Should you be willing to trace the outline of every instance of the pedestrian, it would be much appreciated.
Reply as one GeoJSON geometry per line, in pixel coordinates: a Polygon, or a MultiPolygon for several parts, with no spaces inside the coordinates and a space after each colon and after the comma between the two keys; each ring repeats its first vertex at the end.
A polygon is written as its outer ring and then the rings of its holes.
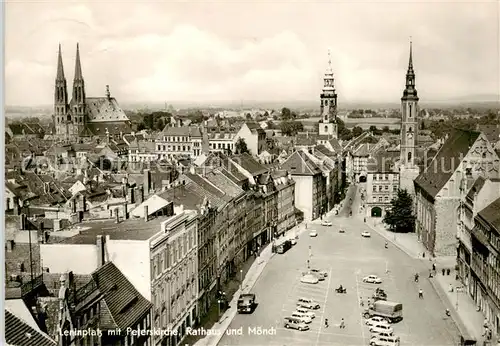
{"type": "Polygon", "coordinates": [[[422,258],[425,258],[425,252],[424,253],[423,251],[422,258]]]}
{"type": "Polygon", "coordinates": [[[416,273],[414,278],[414,282],[417,282],[418,284],[419,279],[419,275],[420,274],[416,273]]]}
{"type": "Polygon", "coordinates": [[[419,289],[419,298],[422,299],[423,299],[423,290],[421,289],[419,289]]]}
{"type": "Polygon", "coordinates": [[[436,271],[436,266],[434,262],[432,265],[432,270],[435,271],[436,271]]]}
{"type": "Polygon", "coordinates": [[[443,277],[445,274],[445,270],[443,267],[442,272],[443,277]]]}
{"type": "Polygon", "coordinates": [[[339,326],[341,330],[342,329],[345,329],[345,322],[343,318],[342,318],[339,326]]]}
{"type": "Polygon", "coordinates": [[[360,306],[363,307],[364,307],[364,303],[362,299],[360,299],[360,306]]]}
{"type": "Polygon", "coordinates": [[[429,270],[429,278],[430,278],[434,277],[432,275],[432,270],[429,270]]]}
{"type": "Polygon", "coordinates": [[[325,322],[325,328],[328,328],[329,326],[328,319],[325,319],[324,324],[325,322]]]}

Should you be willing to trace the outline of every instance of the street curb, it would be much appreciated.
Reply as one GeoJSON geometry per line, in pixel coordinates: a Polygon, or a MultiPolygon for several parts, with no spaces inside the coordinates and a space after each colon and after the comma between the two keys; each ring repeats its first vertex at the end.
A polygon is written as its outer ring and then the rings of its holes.
{"type": "MultiPolygon", "coordinates": [[[[463,321],[453,305],[451,301],[447,296],[443,289],[434,279],[432,280],[428,279],[431,285],[436,292],[439,298],[442,302],[449,310],[451,314],[451,318],[455,325],[461,334],[461,329],[465,329],[468,333],[470,335],[474,336],[470,329],[463,321]]],[[[480,344],[481,339],[476,341],[480,344]]]]}
{"type": "Polygon", "coordinates": [[[380,231],[369,223],[367,221],[366,225],[376,232],[381,236],[391,243],[410,257],[414,259],[422,259],[421,257],[412,253],[405,247],[401,245],[389,237],[385,234],[380,231]]]}
{"type": "MultiPolygon", "coordinates": [[[[211,346],[217,346],[220,342],[220,341],[225,334],[231,323],[237,314],[237,310],[236,308],[227,318],[231,320],[230,321],[226,328],[224,328],[220,329],[220,333],[217,337],[214,342],[209,345],[211,346]]],[[[245,287],[246,289],[251,290],[255,285],[258,280],[262,274],[269,261],[269,260],[273,258],[275,254],[273,253],[272,253],[268,261],[266,261],[262,267],[262,268],[251,285],[245,287]]],[[[239,290],[235,292],[234,297],[236,297],[240,295],[243,291],[244,290],[240,289],[239,290]]],[[[272,244],[269,244],[265,247],[272,246],[272,244]]],[[[257,263],[257,265],[262,265],[259,263],[257,263]]]]}

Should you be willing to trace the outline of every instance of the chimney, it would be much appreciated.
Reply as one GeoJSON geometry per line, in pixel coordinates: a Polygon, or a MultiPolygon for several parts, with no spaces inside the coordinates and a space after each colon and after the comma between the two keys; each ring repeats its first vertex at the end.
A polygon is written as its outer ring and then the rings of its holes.
{"type": "Polygon", "coordinates": [[[130,187],[128,189],[127,198],[127,202],[132,204],[132,203],[136,202],[134,200],[134,189],[130,187]]]}
{"type": "Polygon", "coordinates": [[[126,201],[123,205],[124,215],[124,219],[127,220],[128,218],[128,212],[127,203],[126,201]]]}
{"type": "Polygon", "coordinates": [[[98,268],[100,268],[105,262],[105,250],[104,245],[105,247],[105,238],[102,236],[104,235],[97,235],[97,244],[96,242],[98,253],[98,268]]]}
{"type": "Polygon", "coordinates": [[[117,208],[116,207],[115,212],[116,223],[119,223],[120,222],[119,213],[119,209],[117,208]]]}
{"type": "Polygon", "coordinates": [[[150,195],[149,194],[151,187],[151,176],[150,171],[149,169],[145,169],[144,172],[143,188],[144,196],[150,195]]]}
{"type": "Polygon", "coordinates": [[[189,169],[190,173],[194,175],[195,174],[196,174],[194,165],[192,164],[191,164],[189,169]]]}
{"type": "Polygon", "coordinates": [[[87,211],[86,198],[86,196],[84,195],[82,195],[82,207],[81,209],[85,212],[87,211]]]}
{"type": "Polygon", "coordinates": [[[61,228],[61,220],[59,219],[54,219],[53,222],[53,230],[55,231],[59,231],[61,228]]]}
{"type": "Polygon", "coordinates": [[[146,204],[144,207],[144,218],[145,222],[148,222],[148,207],[146,204]]]}
{"type": "Polygon", "coordinates": [[[19,199],[18,197],[14,197],[13,200],[13,209],[14,215],[19,215],[20,212],[19,199]]]}
{"type": "Polygon", "coordinates": [[[136,187],[137,196],[136,201],[136,205],[137,205],[141,204],[144,200],[144,195],[143,188],[142,186],[137,188],[136,187]]]}
{"type": "Polygon", "coordinates": [[[19,223],[20,230],[25,230],[26,228],[26,216],[25,214],[21,214],[19,217],[20,222],[19,223]]]}

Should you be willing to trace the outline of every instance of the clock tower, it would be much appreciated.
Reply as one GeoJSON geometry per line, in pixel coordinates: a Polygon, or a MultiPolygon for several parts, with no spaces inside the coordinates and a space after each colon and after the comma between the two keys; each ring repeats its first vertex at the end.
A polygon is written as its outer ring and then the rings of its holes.
{"type": "Polygon", "coordinates": [[[319,135],[327,135],[333,138],[338,138],[337,130],[337,95],[335,90],[334,77],[331,65],[331,58],[330,51],[328,51],[328,57],[329,57],[327,70],[323,78],[324,82],[322,92],[320,95],[320,105],[321,119],[319,123],[319,135]]]}
{"type": "Polygon", "coordinates": [[[418,116],[419,112],[417,91],[415,87],[415,73],[413,68],[412,49],[412,43],[410,40],[410,48],[408,69],[406,75],[406,84],[401,101],[401,117],[400,146],[400,187],[411,193],[414,191],[413,180],[419,175],[419,169],[415,162],[415,156],[418,127],[418,116]]]}

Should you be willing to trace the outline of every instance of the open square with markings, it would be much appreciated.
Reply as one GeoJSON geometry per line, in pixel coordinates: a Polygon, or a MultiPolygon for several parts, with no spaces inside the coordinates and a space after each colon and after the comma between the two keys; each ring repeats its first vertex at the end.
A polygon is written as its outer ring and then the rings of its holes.
{"type": "Polygon", "coordinates": [[[230,326],[231,329],[259,326],[263,328],[276,327],[276,335],[254,336],[246,333],[238,336],[224,335],[219,345],[227,346],[232,345],[369,345],[371,336],[362,314],[364,308],[361,303],[365,306],[378,287],[386,291],[389,301],[403,303],[403,320],[392,325],[395,334],[401,338],[401,345],[452,345],[458,332],[451,320],[445,318],[445,308],[425,277],[426,269],[422,264],[394,247],[385,248],[383,239],[376,233],[369,239],[361,237],[361,232],[369,229],[363,222],[353,218],[337,217],[331,219],[333,226],[313,225],[318,232],[318,236],[313,238],[304,233],[293,248],[284,254],[274,256],[265,269],[252,291],[257,297],[258,307],[252,315],[237,315],[230,326]],[[284,328],[284,318],[290,316],[295,310],[298,298],[309,298],[320,304],[320,308],[312,311],[315,315],[307,332],[284,328]],[[300,278],[307,269],[308,257],[312,268],[328,272],[328,277],[316,284],[300,283],[300,278]],[[382,284],[363,283],[363,278],[369,275],[375,275],[382,279],[382,284]],[[341,285],[348,290],[346,294],[336,293],[335,289],[341,285]],[[424,301],[418,298],[418,289],[425,291],[424,301]],[[416,272],[420,272],[420,283],[415,283],[413,279],[416,272]],[[342,318],[345,322],[345,328],[339,328],[342,318]],[[346,233],[338,233],[341,226],[346,233]],[[328,319],[328,327],[324,324],[328,319]]]}

